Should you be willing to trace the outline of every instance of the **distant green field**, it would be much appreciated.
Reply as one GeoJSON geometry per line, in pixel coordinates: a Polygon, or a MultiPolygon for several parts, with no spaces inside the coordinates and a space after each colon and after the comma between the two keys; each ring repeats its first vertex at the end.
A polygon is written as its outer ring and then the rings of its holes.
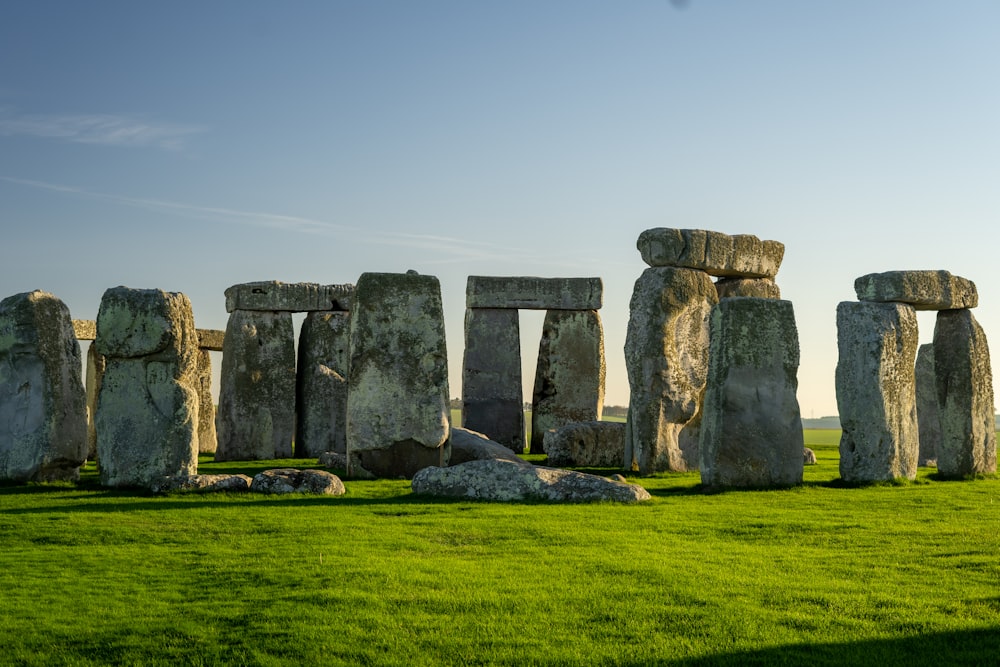
{"type": "MultiPolygon", "coordinates": [[[[149,494],[99,488],[91,466],[79,484],[0,486],[0,665],[292,665],[626,665],[867,664],[888,665],[994,664],[1000,652],[1000,485],[996,478],[962,482],[938,482],[930,469],[921,469],[917,482],[851,488],[837,481],[837,431],[807,431],[805,443],[816,451],[819,465],[807,467],[804,486],[786,490],[703,493],[697,472],[638,479],[654,497],[638,506],[511,504],[432,500],[411,495],[407,481],[347,481],[345,497],[149,494]]],[[[217,464],[203,458],[201,472],[253,472],[283,465],[309,466],[309,460],[217,464]]]]}

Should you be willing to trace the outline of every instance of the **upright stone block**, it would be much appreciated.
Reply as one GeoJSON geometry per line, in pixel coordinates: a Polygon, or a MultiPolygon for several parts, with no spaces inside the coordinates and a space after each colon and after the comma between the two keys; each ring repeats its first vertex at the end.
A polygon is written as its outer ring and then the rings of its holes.
{"type": "Polygon", "coordinates": [[[841,302],[837,311],[839,361],[836,368],[836,391],[842,429],[840,445],[840,475],[847,482],[881,481],[902,478],[914,479],[917,471],[918,443],[914,368],[918,339],[917,319],[914,310],[910,305],[893,303],[841,302]]]}
{"type": "Polygon", "coordinates": [[[908,303],[917,310],[940,310],[973,308],[978,305],[978,294],[975,284],[971,281],[942,270],[918,270],[914,271],[894,271],[870,274],[856,278],[855,289],[859,301],[908,303]]]}
{"type": "MultiPolygon", "coordinates": [[[[683,428],[699,416],[707,376],[709,339],[709,313],[718,300],[714,284],[707,273],[690,269],[656,267],[645,270],[636,282],[630,306],[630,315],[625,346],[625,358],[631,392],[625,447],[625,467],[645,475],[666,470],[683,471],[698,468],[699,458],[696,446],[683,451],[679,439],[683,428]]],[[[697,444],[697,439],[687,438],[686,443],[697,444]]]]}
{"type": "Polygon", "coordinates": [[[544,437],[547,431],[573,423],[599,420],[603,409],[606,370],[604,352],[603,330],[597,310],[579,311],[549,310],[544,320],[534,383],[530,452],[544,453],[544,437]]]}
{"type": "Polygon", "coordinates": [[[220,384],[219,408],[216,421],[218,444],[214,460],[258,460],[291,457],[295,422],[296,384],[296,363],[291,313],[235,310],[230,315],[225,334],[220,384]]]}
{"type": "Polygon", "coordinates": [[[723,299],[711,311],[709,364],[700,431],[701,478],[708,487],[756,487],[800,485],[803,477],[803,428],[796,394],[799,359],[798,336],[791,302],[766,298],[740,297],[723,299]]]}
{"type": "Polygon", "coordinates": [[[462,396],[464,428],[481,433],[521,455],[525,449],[525,438],[518,310],[470,308],[466,309],[462,396]]]}
{"type": "Polygon", "coordinates": [[[92,343],[88,348],[86,366],[86,380],[85,384],[88,419],[87,435],[88,441],[88,448],[87,459],[96,460],[97,456],[96,415],[98,398],[106,366],[106,358],[97,352],[96,345],[92,343]]]}
{"type": "Polygon", "coordinates": [[[438,278],[410,272],[406,274],[363,273],[358,282],[351,318],[350,337],[351,360],[348,388],[347,449],[349,466],[358,465],[381,477],[410,477],[423,467],[447,465],[450,455],[450,407],[446,343],[440,287],[438,278]]]}
{"type": "Polygon", "coordinates": [[[946,310],[938,313],[934,334],[934,367],[942,437],[937,456],[939,474],[944,477],[957,478],[996,471],[996,441],[991,362],[985,334],[970,310],[946,310]]]}
{"type": "Polygon", "coordinates": [[[933,344],[919,345],[915,367],[915,380],[919,441],[918,465],[925,466],[932,461],[936,461],[937,453],[942,438],[934,366],[934,351],[933,344]]]}
{"type": "Polygon", "coordinates": [[[211,389],[212,381],[212,366],[210,352],[206,349],[199,348],[197,359],[197,379],[196,384],[199,400],[199,422],[198,427],[199,439],[199,453],[213,453],[217,450],[216,415],[215,404],[211,389]]]}
{"type": "Polygon", "coordinates": [[[600,277],[581,278],[499,277],[469,276],[467,283],[467,308],[533,309],[538,310],[599,310],[603,302],[603,283],[600,277]]]}
{"type": "Polygon", "coordinates": [[[672,267],[702,270],[716,277],[773,278],[779,270],[784,252],[784,245],[776,241],[767,240],[763,241],[752,235],[729,235],[714,231],[665,228],[652,228],[641,233],[637,241],[637,246],[644,262],[653,267],[672,267]]]}
{"type": "Polygon", "coordinates": [[[337,312],[317,312],[309,313],[303,321],[299,339],[298,390],[298,423],[295,446],[296,456],[300,458],[317,458],[325,452],[346,453],[347,381],[350,358],[350,313],[345,311],[337,312]]]}
{"type": "Polygon", "coordinates": [[[190,301],[184,294],[116,287],[104,292],[97,320],[96,352],[106,357],[106,367],[98,400],[96,415],[97,445],[101,482],[105,486],[139,486],[157,489],[168,476],[197,474],[198,434],[197,341],[190,301]]]}
{"type": "Polygon", "coordinates": [[[87,423],[85,395],[81,377],[81,355],[68,308],[56,296],[40,291],[13,295],[0,301],[0,480],[20,481],[76,480],[87,455],[87,423]]]}

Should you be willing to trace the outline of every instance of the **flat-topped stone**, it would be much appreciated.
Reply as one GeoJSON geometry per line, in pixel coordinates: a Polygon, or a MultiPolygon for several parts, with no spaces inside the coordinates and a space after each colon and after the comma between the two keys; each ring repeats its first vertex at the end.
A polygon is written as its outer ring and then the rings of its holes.
{"type": "Polygon", "coordinates": [[[978,305],[978,295],[976,287],[972,281],[952,274],[944,270],[915,270],[911,271],[893,271],[869,274],[856,278],[855,289],[859,301],[878,302],[895,302],[909,304],[917,310],[943,310],[973,308],[978,305]]]}
{"type": "Polygon", "coordinates": [[[200,350],[216,351],[223,352],[223,347],[225,331],[221,330],[196,329],[198,340],[198,346],[200,350]]]}
{"type": "Polygon", "coordinates": [[[582,278],[499,277],[469,276],[467,283],[467,308],[498,308],[552,310],[599,310],[603,304],[603,283],[600,277],[582,278]]]}
{"type": "Polygon", "coordinates": [[[718,277],[773,278],[777,273],[784,255],[784,245],[777,241],[760,239],[752,235],[730,235],[718,232],[702,230],[663,228],[652,228],[641,233],[637,242],[637,247],[645,263],[652,267],[672,267],[697,269],[718,277]]]}
{"type": "Polygon", "coordinates": [[[350,311],[355,287],[350,284],[321,285],[314,283],[283,283],[279,281],[262,281],[233,285],[225,291],[227,313],[237,310],[283,312],[336,311],[350,311]]]}
{"type": "Polygon", "coordinates": [[[86,320],[72,319],[72,326],[77,340],[94,340],[96,337],[96,320],[86,320]]]}

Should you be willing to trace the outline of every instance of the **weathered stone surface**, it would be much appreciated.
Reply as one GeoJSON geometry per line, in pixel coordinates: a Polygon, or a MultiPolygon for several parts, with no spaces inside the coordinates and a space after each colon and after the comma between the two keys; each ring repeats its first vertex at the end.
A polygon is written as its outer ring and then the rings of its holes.
{"type": "Polygon", "coordinates": [[[621,467],[624,457],[625,423],[595,421],[571,424],[549,431],[545,435],[544,444],[549,466],[564,467],[621,467]]]}
{"type": "Polygon", "coordinates": [[[606,372],[602,323],[597,311],[570,311],[548,310],[543,325],[533,389],[531,453],[544,453],[544,433],[570,423],[600,420],[603,408],[606,372]]]}
{"type": "Polygon", "coordinates": [[[37,480],[76,480],[87,455],[87,423],[85,393],[81,377],[81,354],[68,309],[64,303],[53,295],[40,291],[13,295],[0,302],[0,480],[22,481],[37,480]]]}
{"type": "Polygon", "coordinates": [[[231,313],[238,310],[249,311],[280,312],[335,311],[350,311],[355,287],[349,284],[329,285],[321,285],[313,283],[285,283],[278,281],[261,281],[230,286],[225,292],[227,312],[231,313]]]}
{"type": "Polygon", "coordinates": [[[238,474],[196,475],[168,476],[155,483],[152,490],[159,492],[182,491],[215,492],[246,492],[250,490],[252,480],[248,475],[238,474]]]}
{"type": "Polygon", "coordinates": [[[106,486],[136,486],[155,488],[166,476],[191,475],[197,473],[199,399],[197,389],[197,339],[190,302],[185,295],[153,289],[146,290],[118,287],[107,290],[103,296],[97,320],[96,352],[106,355],[106,367],[98,400],[95,423],[101,483],[106,486]]]}
{"type": "Polygon", "coordinates": [[[987,340],[984,332],[970,310],[949,310],[938,313],[934,334],[934,366],[941,431],[941,440],[937,452],[937,467],[942,477],[957,478],[996,471],[996,440],[991,362],[987,340]]]}
{"type": "Polygon", "coordinates": [[[88,347],[86,365],[86,378],[85,383],[87,414],[88,415],[87,430],[88,447],[87,458],[96,461],[97,453],[96,420],[97,401],[106,366],[106,358],[97,352],[95,344],[91,343],[88,347]]]}
{"type": "Polygon", "coordinates": [[[929,461],[936,460],[937,452],[942,438],[934,366],[934,355],[933,344],[929,343],[919,346],[915,366],[915,388],[919,438],[918,466],[927,466],[929,461]]]}
{"type": "Polygon", "coordinates": [[[817,459],[814,451],[809,448],[803,448],[803,459],[804,465],[817,465],[817,459]]]}
{"type": "Polygon", "coordinates": [[[217,351],[223,351],[225,331],[221,330],[196,329],[198,340],[198,346],[200,350],[217,351]]]}
{"type": "Polygon", "coordinates": [[[837,316],[839,358],[836,370],[836,392],[842,430],[840,445],[840,475],[847,482],[858,482],[890,480],[897,478],[915,479],[917,469],[918,439],[914,369],[918,337],[917,321],[914,309],[910,305],[891,303],[843,302],[838,305],[837,316]]]}
{"type": "Polygon", "coordinates": [[[268,470],[254,476],[250,486],[250,492],[269,494],[279,494],[302,493],[329,495],[343,495],[346,491],[342,481],[335,475],[326,471],[310,469],[302,470],[285,468],[268,470]]]}
{"type": "Polygon", "coordinates": [[[456,465],[474,460],[483,460],[496,459],[512,461],[526,465],[531,465],[526,461],[520,458],[507,447],[490,439],[484,434],[463,428],[453,427],[451,431],[451,441],[452,451],[449,465],[456,465]]]}
{"type": "Polygon", "coordinates": [[[893,271],[864,275],[855,280],[855,290],[859,301],[876,302],[896,302],[909,304],[917,310],[938,310],[972,308],[978,306],[978,294],[975,284],[971,281],[942,270],[917,270],[915,271],[893,271]]]}
{"type": "Polygon", "coordinates": [[[797,485],[803,480],[803,430],[797,396],[799,356],[798,334],[791,302],[766,298],[741,297],[724,299],[711,311],[709,364],[700,431],[701,476],[703,484],[710,487],[760,487],[797,485]]]}
{"type": "Polygon", "coordinates": [[[294,346],[294,332],[290,312],[273,313],[236,310],[230,314],[226,332],[220,380],[219,408],[216,423],[218,444],[215,457],[217,461],[286,458],[292,456],[292,444],[295,425],[296,364],[294,346]]]}
{"type": "Polygon", "coordinates": [[[430,465],[447,466],[451,449],[449,441],[450,419],[447,355],[440,285],[436,277],[416,274],[364,273],[358,281],[350,327],[351,355],[348,397],[347,448],[349,462],[359,461],[364,468],[382,477],[411,477],[417,470],[430,465]]]}
{"type": "Polygon", "coordinates": [[[430,467],[419,471],[413,478],[411,486],[415,494],[467,499],[498,501],[523,501],[527,500],[574,503],[604,501],[634,503],[649,499],[650,495],[641,486],[619,482],[593,475],[572,471],[526,465],[504,460],[477,460],[446,468],[430,467]]]}
{"type": "Polygon", "coordinates": [[[516,309],[466,309],[465,324],[465,346],[463,368],[462,401],[463,405],[462,422],[465,427],[483,433],[517,453],[524,452],[525,442],[519,326],[519,315],[516,309]]]}
{"type": "Polygon", "coordinates": [[[83,320],[73,319],[72,324],[75,336],[77,340],[88,340],[93,341],[96,337],[96,320],[83,320]]]}
{"type": "Polygon", "coordinates": [[[336,452],[325,452],[318,457],[318,465],[327,468],[333,468],[342,471],[346,474],[348,467],[350,470],[350,478],[357,479],[376,479],[376,475],[367,470],[355,459],[351,465],[348,465],[346,453],[336,452]]]}
{"type": "Polygon", "coordinates": [[[656,228],[644,231],[638,238],[637,246],[645,263],[652,267],[676,267],[702,270],[716,277],[773,278],[778,271],[784,254],[784,244],[768,240],[762,241],[754,235],[729,235],[718,232],[686,229],[656,228]]]}
{"type": "Polygon", "coordinates": [[[579,278],[500,277],[468,276],[466,308],[532,309],[539,310],[599,310],[603,304],[603,283],[600,277],[579,278]]]}
{"type": "Polygon", "coordinates": [[[350,356],[350,342],[349,338],[350,312],[324,312],[314,311],[305,316],[300,333],[298,351],[297,399],[298,403],[295,451],[298,458],[317,457],[327,451],[346,453],[347,379],[350,356]]]}
{"type": "Polygon", "coordinates": [[[212,367],[210,351],[199,347],[197,358],[197,376],[195,384],[199,400],[199,412],[198,431],[199,453],[213,453],[217,450],[216,413],[214,398],[212,394],[212,367]]]}
{"type": "Polygon", "coordinates": [[[719,299],[737,297],[752,297],[774,299],[781,299],[780,289],[773,279],[767,278],[722,278],[714,282],[719,299]]]}
{"type": "MultiPolygon", "coordinates": [[[[707,375],[709,339],[708,317],[712,307],[718,300],[714,284],[706,273],[695,270],[661,267],[646,269],[636,282],[631,302],[625,349],[625,357],[631,392],[625,447],[625,467],[645,475],[666,470],[683,471],[697,468],[699,459],[697,447],[682,450],[679,436],[684,426],[698,420],[707,375]]],[[[689,438],[685,444],[698,442],[689,438]]]]}

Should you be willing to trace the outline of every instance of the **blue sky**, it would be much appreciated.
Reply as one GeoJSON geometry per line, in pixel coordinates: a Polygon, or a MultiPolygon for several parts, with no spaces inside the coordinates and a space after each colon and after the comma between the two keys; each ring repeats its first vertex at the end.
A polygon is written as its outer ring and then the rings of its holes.
{"type": "MultiPolygon", "coordinates": [[[[778,283],[795,306],[802,356],[799,399],[804,416],[835,414],[836,303],[854,299],[853,280],[866,272],[942,267],[977,282],[981,304],[975,313],[989,336],[1000,336],[1000,273],[995,269],[1000,216],[1000,5],[994,2],[690,0],[443,2],[35,2],[0,4],[0,290],[3,296],[39,288],[59,295],[77,318],[94,318],[104,289],[120,284],[185,292],[192,300],[198,327],[225,328],[224,288],[254,280],[353,282],[363,271],[419,271],[440,277],[446,314],[452,396],[460,395],[465,278],[469,275],[601,276],[604,280],[609,404],[628,402],[622,349],[632,285],[644,267],[634,246],[640,231],[657,226],[701,228],[781,240],[787,248],[778,283]]],[[[532,375],[541,315],[522,315],[526,375],[532,375]]],[[[934,315],[920,316],[922,341],[931,340],[934,315]]]]}

